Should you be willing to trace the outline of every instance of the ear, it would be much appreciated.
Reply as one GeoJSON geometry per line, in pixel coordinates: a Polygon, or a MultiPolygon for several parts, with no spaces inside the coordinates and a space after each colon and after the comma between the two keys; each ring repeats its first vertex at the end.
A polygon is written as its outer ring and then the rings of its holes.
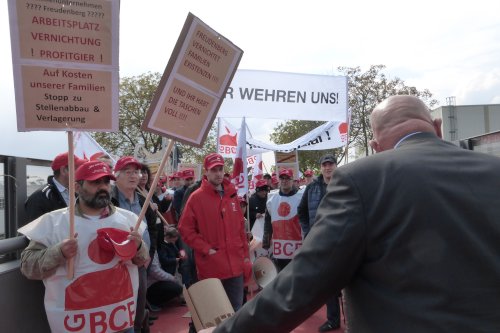
{"type": "Polygon", "coordinates": [[[75,188],[75,192],[78,193],[80,192],[82,185],[81,187],[80,183],[75,181],[74,184],[75,188]]]}
{"type": "Polygon", "coordinates": [[[436,134],[439,138],[442,138],[442,126],[441,128],[442,123],[442,119],[438,118],[437,118],[433,120],[433,126],[435,130],[436,134]]]}
{"type": "Polygon", "coordinates": [[[376,152],[380,152],[380,146],[378,142],[374,139],[373,139],[369,141],[369,144],[372,149],[376,152]]]}

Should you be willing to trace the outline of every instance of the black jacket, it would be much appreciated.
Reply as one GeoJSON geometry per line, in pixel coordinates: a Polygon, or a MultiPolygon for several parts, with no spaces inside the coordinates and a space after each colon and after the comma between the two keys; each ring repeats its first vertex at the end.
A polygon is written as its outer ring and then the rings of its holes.
{"type": "Polygon", "coordinates": [[[49,176],[46,184],[42,187],[37,190],[29,196],[25,203],[26,218],[27,216],[26,222],[30,222],[41,216],[46,213],[59,209],[67,207],[66,203],[57,188],[53,180],[53,176],[49,176]]]}
{"type": "Polygon", "coordinates": [[[250,229],[252,228],[255,222],[256,218],[256,214],[259,213],[263,214],[266,212],[266,208],[267,196],[263,198],[262,198],[256,193],[255,193],[250,197],[249,202],[249,207],[248,205],[249,213],[250,225],[250,229]]]}

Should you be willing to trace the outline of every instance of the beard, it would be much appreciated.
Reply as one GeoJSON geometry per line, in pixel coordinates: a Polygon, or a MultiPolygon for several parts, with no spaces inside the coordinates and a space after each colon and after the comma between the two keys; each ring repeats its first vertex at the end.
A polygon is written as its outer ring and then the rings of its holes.
{"type": "Polygon", "coordinates": [[[79,199],[83,201],[88,207],[96,209],[104,208],[108,206],[111,202],[110,192],[103,190],[99,190],[101,191],[96,192],[94,196],[90,195],[88,192],[84,191],[79,195],[79,199]]]}

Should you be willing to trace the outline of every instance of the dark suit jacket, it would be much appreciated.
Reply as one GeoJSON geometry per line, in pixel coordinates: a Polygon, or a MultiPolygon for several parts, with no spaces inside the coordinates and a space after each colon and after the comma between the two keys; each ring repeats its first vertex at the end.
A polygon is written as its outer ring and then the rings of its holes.
{"type": "Polygon", "coordinates": [[[419,133],[407,139],[396,149],[359,160],[337,169],[328,187],[328,191],[319,208],[315,224],[293,261],[280,273],[276,279],[232,317],[223,323],[214,332],[288,332],[320,308],[328,298],[345,288],[348,326],[351,332],[500,332],[500,158],[464,150],[441,140],[429,133],[419,133]]]}

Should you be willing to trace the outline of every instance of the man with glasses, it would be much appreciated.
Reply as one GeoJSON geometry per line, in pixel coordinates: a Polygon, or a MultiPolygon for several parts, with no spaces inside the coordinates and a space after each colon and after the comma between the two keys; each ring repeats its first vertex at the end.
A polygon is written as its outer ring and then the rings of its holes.
{"type": "Polygon", "coordinates": [[[111,188],[110,181],[115,179],[108,165],[99,161],[91,161],[83,164],[75,172],[75,189],[79,196],[76,203],[74,220],[75,238],[69,239],[69,209],[62,209],[48,213],[20,229],[19,232],[30,238],[30,243],[21,255],[21,272],[30,279],[43,280],[46,289],[44,302],[48,320],[52,332],[64,332],[75,331],[75,325],[82,325],[77,331],[84,332],[102,331],[103,326],[122,333],[132,327],[138,289],[137,266],[142,265],[149,259],[146,245],[139,234],[146,228],[143,223],[138,231],[131,231],[136,223],[136,215],[123,209],[117,208],[111,203],[110,192],[111,188]],[[74,278],[69,281],[67,277],[67,263],[71,258],[74,262],[74,278]],[[84,320],[93,314],[98,314],[98,320],[84,320]]]}
{"type": "MultiPolygon", "coordinates": [[[[124,156],[117,161],[114,168],[115,177],[116,177],[115,185],[112,190],[112,201],[114,205],[130,211],[139,215],[144,204],[145,198],[137,193],[137,188],[142,175],[141,172],[142,164],[131,156],[124,156]]],[[[140,332],[144,322],[146,326],[148,321],[145,315],[147,280],[146,266],[139,266],[139,291],[134,328],[136,332],[140,332]]],[[[152,241],[157,239],[156,221],[157,217],[155,212],[148,206],[145,216],[145,221],[147,224],[147,232],[141,234],[148,246],[150,257],[153,258],[156,248],[156,242],[152,241]]]]}
{"type": "Polygon", "coordinates": [[[280,169],[279,174],[280,184],[278,193],[271,196],[267,201],[266,207],[267,207],[264,226],[263,247],[265,250],[271,247],[271,252],[278,269],[280,271],[291,261],[297,249],[301,247],[302,241],[301,230],[297,213],[297,208],[300,202],[302,195],[297,188],[293,186],[293,170],[289,169],[280,169]]]}

